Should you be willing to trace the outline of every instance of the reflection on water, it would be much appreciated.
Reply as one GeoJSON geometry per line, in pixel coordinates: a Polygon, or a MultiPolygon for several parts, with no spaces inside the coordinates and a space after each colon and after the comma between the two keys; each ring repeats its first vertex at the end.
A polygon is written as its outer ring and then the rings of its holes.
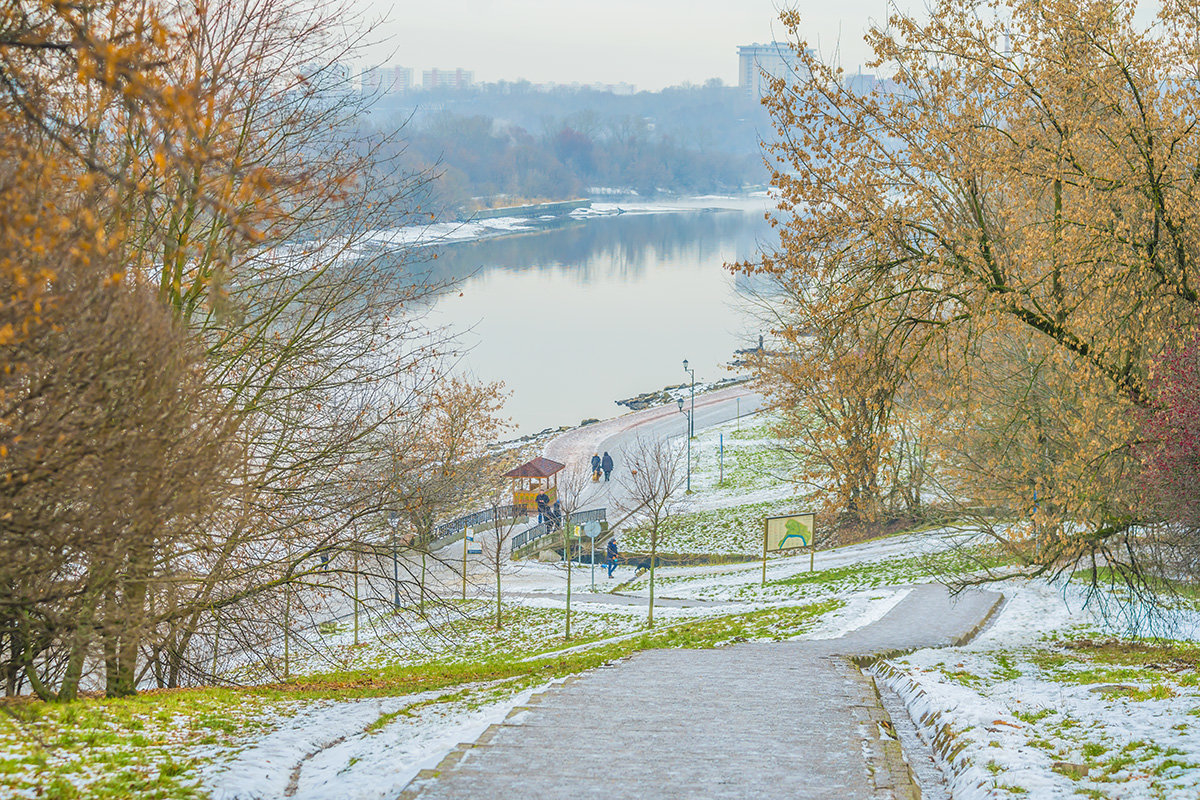
{"type": "Polygon", "coordinates": [[[503,380],[513,393],[505,409],[524,434],[589,418],[605,418],[624,411],[612,401],[683,380],[682,360],[687,357],[695,367],[697,380],[714,380],[731,374],[722,367],[737,349],[757,340],[759,331],[738,306],[733,278],[722,264],[753,257],[770,232],[758,210],[695,211],[659,214],[630,214],[570,222],[534,233],[445,246],[427,266],[435,277],[462,280],[458,290],[439,297],[432,312],[433,322],[470,330],[461,339],[469,349],[459,368],[484,380],[503,380]]]}

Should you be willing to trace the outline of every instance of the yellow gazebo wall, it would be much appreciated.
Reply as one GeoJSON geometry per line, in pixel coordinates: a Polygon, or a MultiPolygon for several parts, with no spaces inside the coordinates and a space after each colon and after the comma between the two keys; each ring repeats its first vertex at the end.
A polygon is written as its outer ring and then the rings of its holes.
{"type": "Polygon", "coordinates": [[[514,479],[513,498],[513,504],[523,506],[528,510],[536,510],[536,496],[544,491],[547,495],[551,504],[555,502],[557,495],[556,486],[550,485],[550,479],[534,478],[527,479],[514,479]]]}

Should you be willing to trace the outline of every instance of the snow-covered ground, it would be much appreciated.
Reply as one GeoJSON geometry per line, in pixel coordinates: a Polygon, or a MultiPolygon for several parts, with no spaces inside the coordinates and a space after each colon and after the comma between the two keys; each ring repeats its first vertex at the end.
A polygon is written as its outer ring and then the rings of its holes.
{"type": "MultiPolygon", "coordinates": [[[[1083,789],[1114,797],[1196,797],[1200,776],[1200,737],[1189,724],[1200,711],[1200,694],[1191,671],[1166,682],[1157,674],[1142,676],[1079,673],[1085,666],[1049,667],[1068,642],[1079,637],[1102,637],[1103,620],[1086,607],[1078,590],[1012,580],[999,586],[1007,601],[993,624],[965,647],[920,651],[878,666],[877,680],[901,695],[922,731],[938,747],[954,798],[1068,797],[1083,789]],[[1088,777],[1072,777],[1065,765],[1090,764],[1088,777]]],[[[435,762],[458,741],[468,741],[522,700],[522,694],[476,705],[465,702],[434,704],[413,715],[400,715],[368,734],[363,729],[379,717],[428,699],[424,695],[335,704],[330,701],[289,721],[205,779],[216,797],[266,797],[295,776],[297,796],[317,797],[335,781],[347,797],[381,797],[403,785],[401,778],[435,762]],[[290,750],[292,762],[281,775],[261,765],[290,750]],[[381,758],[390,765],[385,776],[368,766],[381,758]]],[[[926,580],[910,558],[921,548],[936,554],[949,535],[937,532],[888,538],[817,554],[817,572],[810,574],[807,555],[771,561],[766,590],[761,588],[761,564],[663,569],[659,596],[723,600],[723,605],[657,609],[660,625],[715,614],[741,613],[774,605],[837,598],[843,603],[800,638],[831,639],[880,619],[908,593],[905,585],[926,580]]],[[[639,631],[645,607],[579,601],[576,594],[577,636],[594,646],[639,631]]],[[[557,565],[531,565],[512,581],[511,603],[561,620],[565,571],[557,565]]],[[[576,566],[573,581],[575,592],[588,590],[588,569],[576,566]]],[[[643,595],[645,587],[625,584],[620,595],[643,595]]],[[[1195,625],[1197,619],[1184,615],[1179,622],[1195,625]]]]}
{"type": "Polygon", "coordinates": [[[925,739],[938,748],[953,798],[964,800],[1018,796],[1038,798],[1096,797],[1193,799],[1200,796],[1200,694],[1196,674],[1196,639],[1200,615],[1183,609],[1171,616],[1175,635],[1187,643],[1170,649],[1123,637],[1087,605],[1079,586],[1010,581],[1001,586],[1008,600],[998,618],[983,634],[964,647],[920,651],[876,667],[876,679],[902,696],[925,739]]]}
{"type": "MultiPolygon", "coordinates": [[[[880,685],[899,694],[946,775],[951,798],[1047,797],[1200,798],[1200,727],[1192,724],[1200,713],[1200,690],[1195,670],[1200,649],[1189,645],[1184,657],[1157,663],[1126,638],[1129,633],[1095,611],[1078,587],[1012,580],[999,585],[1007,601],[987,630],[964,647],[920,651],[873,667],[880,685]]],[[[816,553],[811,574],[808,554],[769,559],[764,587],[761,561],[694,567],[661,567],[656,574],[657,597],[696,605],[655,610],[663,625],[699,617],[834,599],[841,603],[800,638],[832,639],[879,619],[904,598],[911,584],[931,580],[936,570],[963,566],[946,558],[965,533],[953,527],[891,537],[816,553]]],[[[786,480],[761,418],[733,422],[702,432],[693,443],[695,497],[683,524],[676,524],[664,539],[665,550],[679,552],[753,552],[759,540],[764,509],[797,510],[805,504],[786,480]]],[[[582,638],[596,640],[569,650],[626,638],[637,631],[645,607],[630,607],[627,599],[647,593],[646,579],[624,564],[611,582],[600,570],[599,592],[616,588],[621,596],[610,602],[575,601],[582,638]]],[[[566,571],[562,565],[529,563],[504,578],[510,603],[552,614],[563,611],[566,571]]],[[[465,740],[478,717],[452,709],[435,721],[404,719],[404,742],[465,740]],[[456,718],[463,727],[462,735],[449,734],[456,718]]],[[[1168,618],[1173,637],[1192,643],[1200,630],[1200,615],[1184,610],[1168,618]]],[[[395,750],[406,775],[420,768],[417,750],[395,750]]],[[[590,569],[573,568],[574,592],[590,591],[590,569]]],[[[636,549],[638,536],[623,535],[623,549],[636,549]]]]}
{"type": "MultiPolygon", "coordinates": [[[[1153,621],[1178,643],[1170,648],[1137,637],[1090,605],[1079,586],[1010,580],[995,586],[1007,599],[989,627],[963,647],[917,651],[872,667],[880,687],[898,694],[946,776],[950,796],[959,800],[1014,797],[1200,798],[1200,644],[1200,615],[1188,604],[1153,621]]],[[[344,700],[249,696],[242,712],[220,707],[220,697],[199,696],[189,718],[183,709],[137,714],[126,735],[145,756],[148,772],[180,770],[213,798],[391,798],[421,769],[434,766],[457,743],[473,740],[544,684],[545,677],[450,683],[445,689],[405,694],[399,688],[344,700]]],[[[647,579],[625,563],[611,580],[598,567],[594,594],[590,565],[572,567],[572,642],[563,642],[567,569],[562,564],[509,563],[502,574],[506,625],[500,632],[492,628],[494,578],[479,560],[470,562],[468,600],[442,605],[426,621],[380,625],[364,622],[357,647],[345,618],[321,628],[322,647],[294,656],[294,675],[356,668],[361,674],[414,665],[453,667],[502,659],[536,663],[632,639],[645,629],[647,579]]],[[[811,566],[808,553],[769,559],[764,586],[762,561],[657,569],[655,619],[663,629],[713,617],[818,604],[830,610],[792,638],[832,639],[878,620],[903,600],[912,586],[967,567],[954,554],[965,533],[948,526],[817,552],[811,566]]],[[[749,508],[759,543],[762,503],[800,504],[780,477],[760,421],[743,420],[703,433],[696,442],[695,515],[706,514],[679,552],[703,552],[724,540],[716,510],[749,508]],[[721,434],[725,445],[724,482],[718,481],[721,434]]],[[[70,770],[67,747],[43,762],[0,724],[0,794],[7,774],[49,763],[70,770]]],[[[103,766],[90,765],[62,780],[81,790],[103,773],[103,766]]],[[[448,565],[432,570],[447,596],[453,596],[458,574],[448,565]]],[[[13,796],[37,796],[23,788],[13,796]]]]}
{"type": "Polygon", "coordinates": [[[379,800],[395,797],[420,769],[431,768],[456,744],[475,740],[490,725],[500,723],[514,706],[521,705],[536,689],[527,689],[503,699],[473,707],[466,703],[424,704],[439,697],[439,692],[349,701],[317,701],[311,703],[226,763],[219,763],[205,772],[202,780],[214,800],[293,797],[302,800],[379,800]]]}

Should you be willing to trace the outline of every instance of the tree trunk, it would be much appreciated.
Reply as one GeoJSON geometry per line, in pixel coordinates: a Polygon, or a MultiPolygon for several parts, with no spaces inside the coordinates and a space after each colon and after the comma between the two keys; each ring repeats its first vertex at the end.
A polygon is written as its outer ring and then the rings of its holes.
{"type": "Polygon", "coordinates": [[[144,630],[145,610],[148,588],[148,580],[144,569],[138,564],[132,564],[125,584],[124,599],[125,614],[118,628],[120,632],[115,652],[115,672],[108,682],[106,693],[107,697],[126,697],[136,693],[137,658],[144,630]]]}
{"type": "Polygon", "coordinates": [[[566,561],[567,575],[566,608],[566,621],[565,640],[571,639],[571,587],[572,567],[571,569],[572,543],[570,533],[570,514],[567,513],[564,528],[564,553],[566,561]]]}
{"type": "Polygon", "coordinates": [[[648,618],[648,627],[654,627],[653,605],[654,599],[654,584],[656,560],[657,532],[657,521],[655,521],[652,531],[649,576],[649,595],[648,618]]]}
{"type": "Polygon", "coordinates": [[[25,648],[26,637],[20,629],[18,624],[14,619],[7,628],[8,650],[10,656],[5,665],[5,694],[10,697],[18,694],[22,682],[21,677],[20,660],[25,648]]]}

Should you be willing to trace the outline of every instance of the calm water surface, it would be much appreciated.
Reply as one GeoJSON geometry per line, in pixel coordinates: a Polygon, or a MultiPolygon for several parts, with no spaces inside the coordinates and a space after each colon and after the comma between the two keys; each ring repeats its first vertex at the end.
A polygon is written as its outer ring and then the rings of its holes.
{"type": "Polygon", "coordinates": [[[683,358],[695,368],[697,382],[720,379],[732,374],[722,366],[732,359],[734,350],[757,342],[759,330],[724,263],[753,257],[771,233],[763,218],[764,201],[739,203],[737,207],[649,214],[630,213],[569,223],[535,233],[442,246],[436,264],[437,273],[463,278],[459,290],[437,299],[431,321],[469,330],[459,338],[467,349],[458,370],[484,380],[502,380],[512,393],[505,410],[522,434],[624,412],[613,401],[684,381],[683,358]]]}

